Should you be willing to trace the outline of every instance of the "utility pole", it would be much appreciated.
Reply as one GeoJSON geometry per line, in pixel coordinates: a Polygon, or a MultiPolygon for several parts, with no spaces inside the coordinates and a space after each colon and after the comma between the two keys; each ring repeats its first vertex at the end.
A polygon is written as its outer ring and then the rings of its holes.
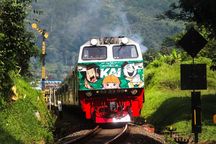
{"type": "Polygon", "coordinates": [[[45,31],[47,30],[39,28],[37,24],[35,23],[34,23],[31,25],[33,29],[37,31],[38,33],[42,35],[42,66],[41,71],[42,89],[42,90],[45,95],[45,80],[46,76],[45,67],[45,63],[46,49],[46,45],[45,41],[48,37],[49,36],[48,32],[45,31]]]}

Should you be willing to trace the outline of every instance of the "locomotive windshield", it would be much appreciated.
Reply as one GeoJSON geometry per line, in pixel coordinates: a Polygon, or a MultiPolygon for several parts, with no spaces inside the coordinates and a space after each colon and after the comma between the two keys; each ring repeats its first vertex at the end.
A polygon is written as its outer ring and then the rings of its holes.
{"type": "Polygon", "coordinates": [[[107,57],[107,48],[104,46],[93,46],[89,47],[84,47],[82,55],[82,59],[85,60],[99,60],[106,59],[107,57]]]}
{"type": "Polygon", "coordinates": [[[137,50],[135,45],[122,45],[118,46],[113,46],[113,55],[115,59],[122,59],[133,58],[137,58],[138,56],[137,50]]]}

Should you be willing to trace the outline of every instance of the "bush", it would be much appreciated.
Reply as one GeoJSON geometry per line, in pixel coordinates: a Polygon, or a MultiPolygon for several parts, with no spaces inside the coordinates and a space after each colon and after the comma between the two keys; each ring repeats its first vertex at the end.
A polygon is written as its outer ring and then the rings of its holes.
{"type": "MultiPolygon", "coordinates": [[[[156,126],[156,129],[163,130],[168,126],[171,126],[177,128],[177,132],[186,133],[188,136],[191,132],[191,90],[180,90],[180,63],[175,63],[171,65],[166,63],[161,63],[160,66],[158,65],[155,67],[154,61],[153,64],[148,65],[145,70],[145,101],[144,106],[142,111],[142,115],[148,122],[156,126]]],[[[202,134],[199,135],[202,140],[215,140],[216,135],[213,131],[214,127],[212,121],[212,117],[215,113],[216,106],[214,102],[215,102],[216,98],[215,92],[216,84],[216,74],[213,70],[212,72],[209,67],[211,63],[211,59],[201,57],[195,59],[195,63],[207,63],[207,74],[208,90],[201,90],[202,112],[202,134]]],[[[181,62],[184,63],[191,64],[192,60],[181,62]]]]}

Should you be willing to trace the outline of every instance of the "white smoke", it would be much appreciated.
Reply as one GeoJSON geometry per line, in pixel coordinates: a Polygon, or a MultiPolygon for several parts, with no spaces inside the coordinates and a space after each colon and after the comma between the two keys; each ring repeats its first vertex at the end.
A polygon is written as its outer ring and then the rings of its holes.
{"type": "Polygon", "coordinates": [[[134,40],[135,42],[139,43],[140,47],[142,52],[145,52],[148,48],[147,47],[143,45],[143,38],[138,34],[133,34],[130,38],[134,40]]]}
{"type": "Polygon", "coordinates": [[[142,36],[141,37],[139,33],[134,33],[131,28],[132,27],[129,22],[127,15],[127,11],[124,9],[128,6],[126,6],[123,1],[114,0],[111,2],[108,0],[100,1],[102,0],[84,0],[82,4],[78,10],[78,15],[69,17],[67,23],[68,28],[67,29],[67,33],[72,36],[76,35],[77,36],[81,35],[79,34],[84,34],[83,37],[87,37],[83,39],[89,39],[89,37],[109,37],[109,36],[113,37],[124,36],[133,38],[136,41],[141,45],[142,51],[144,51],[148,48],[142,45],[143,41],[142,36]],[[113,20],[111,23],[104,23],[105,18],[110,18],[111,16],[113,20]],[[105,8],[106,9],[110,7],[112,7],[112,13],[104,13],[105,8]],[[89,31],[93,30],[95,31],[92,31],[92,35],[88,35],[87,32],[91,32],[89,31]]]}

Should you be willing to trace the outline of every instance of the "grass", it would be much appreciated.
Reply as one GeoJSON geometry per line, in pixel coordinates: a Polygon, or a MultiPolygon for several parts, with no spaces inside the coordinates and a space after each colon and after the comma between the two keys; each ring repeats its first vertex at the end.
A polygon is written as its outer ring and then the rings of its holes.
{"type": "Polygon", "coordinates": [[[17,89],[18,99],[17,101],[12,101],[6,104],[1,108],[0,113],[0,139],[1,143],[5,144],[12,143],[19,144],[40,143],[44,142],[49,143],[53,140],[51,131],[53,123],[53,120],[50,114],[47,109],[41,93],[31,88],[31,86],[24,80],[18,76],[14,74],[11,74],[11,76],[17,89]],[[39,113],[40,117],[40,118],[36,117],[36,113],[39,113]]]}
{"type": "MultiPolygon", "coordinates": [[[[191,120],[192,116],[191,111],[191,90],[180,90],[180,63],[176,63],[172,65],[170,65],[163,63],[158,64],[157,61],[157,65],[153,64],[148,66],[145,70],[145,102],[144,107],[142,111],[142,116],[147,119],[148,122],[154,124],[158,130],[164,130],[167,126],[171,126],[177,128],[177,131],[183,134],[191,135],[191,120]]],[[[212,119],[214,114],[216,114],[216,72],[210,71],[208,66],[207,69],[208,90],[201,90],[202,115],[202,133],[200,134],[200,138],[202,141],[209,140],[216,140],[216,135],[215,131],[216,125],[214,124],[212,119]]],[[[205,58],[205,62],[207,61],[205,58]]]]}

